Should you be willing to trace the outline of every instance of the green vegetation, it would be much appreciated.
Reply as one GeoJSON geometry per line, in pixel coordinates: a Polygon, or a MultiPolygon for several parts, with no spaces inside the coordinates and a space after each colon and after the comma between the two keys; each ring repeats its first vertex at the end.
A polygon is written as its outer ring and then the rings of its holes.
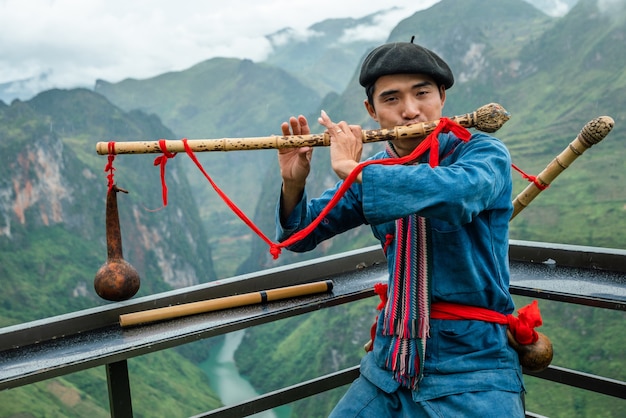
{"type": "MultiPolygon", "coordinates": [[[[139,112],[123,113],[101,96],[79,88],[68,92],[56,90],[43,93],[28,102],[18,102],[0,108],[0,276],[3,288],[0,304],[0,327],[54,316],[104,304],[93,292],[93,280],[96,272],[106,259],[104,206],[107,182],[103,168],[107,158],[94,158],[95,141],[119,136],[160,136],[168,133],[156,117],[149,117],[139,112]]],[[[156,208],[162,205],[160,182],[145,182],[146,173],[154,171],[151,159],[139,158],[133,161],[115,160],[116,181],[131,192],[118,200],[126,259],[140,271],[142,282],[138,297],[214,279],[209,248],[200,220],[186,180],[175,167],[170,168],[167,179],[170,198],[184,205],[174,211],[148,212],[145,207],[156,208]],[[178,270],[178,275],[167,274],[169,269],[178,270]]],[[[185,417],[220,405],[208,384],[207,379],[183,349],[160,352],[129,361],[136,416],[175,416],[181,412],[185,417]],[[163,378],[170,375],[178,376],[174,379],[163,378]]],[[[37,416],[61,417],[108,416],[108,393],[103,367],[10,390],[0,392],[0,417],[37,416]]]]}
{"type": "MultiPolygon", "coordinates": [[[[93,276],[106,255],[104,238],[105,158],[94,153],[95,142],[186,137],[205,138],[264,136],[277,133],[280,123],[291,114],[304,113],[313,122],[322,107],[335,119],[373,127],[362,105],[363,92],[353,76],[343,90],[322,97],[308,86],[331,86],[337,80],[312,81],[317,72],[290,74],[267,63],[257,64],[247,60],[213,59],[186,70],[145,80],[128,80],[115,84],[98,81],[95,93],[85,89],[48,91],[27,102],[0,105],[0,279],[4,289],[0,298],[0,327],[100,305],[92,289],[93,276]]],[[[446,115],[463,114],[489,102],[500,102],[513,116],[497,134],[508,146],[515,164],[531,175],[539,173],[593,117],[611,115],[616,123],[613,133],[582,156],[511,223],[511,238],[625,249],[626,165],[622,144],[626,131],[626,53],[623,48],[625,10],[608,15],[598,12],[595,1],[583,0],[565,17],[553,20],[519,0],[496,2],[486,9],[480,0],[445,0],[401,22],[391,33],[390,41],[407,41],[411,35],[449,60],[458,81],[447,97],[446,115]]],[[[283,253],[278,261],[271,260],[267,246],[231,213],[184,154],[167,164],[168,208],[162,208],[160,176],[151,156],[117,156],[115,180],[132,193],[119,199],[125,257],[142,275],[140,296],[374,244],[367,226],[330,240],[308,254],[283,253]]],[[[249,329],[235,356],[241,372],[262,392],[358,364],[378,302],[371,299],[249,329]]],[[[187,416],[219,405],[198,365],[215,342],[209,340],[129,360],[135,415],[140,416],[187,416]]],[[[624,313],[541,301],[545,332],[555,344],[554,364],[624,380],[624,313]]],[[[197,156],[215,181],[271,239],[274,231],[274,209],[280,182],[274,150],[258,152],[215,153],[197,156]]],[[[108,416],[104,370],[98,368],[0,393],[0,416],[108,416]]],[[[528,377],[528,410],[548,416],[615,417],[626,414],[624,402],[528,377]]],[[[308,195],[314,196],[337,181],[330,168],[327,149],[316,149],[308,195]]],[[[346,388],[295,403],[293,417],[324,417],[346,388]]],[[[273,58],[275,66],[289,58],[294,69],[306,67],[306,45],[298,44],[296,56],[287,48],[273,58]]],[[[323,45],[315,44],[315,56],[325,63],[323,45]]],[[[522,178],[515,178],[516,194],[528,185],[522,178]]],[[[363,152],[368,155],[383,146],[374,143],[363,152]]],[[[355,52],[353,68],[360,66],[355,52]]],[[[518,297],[518,307],[528,302],[518,297]]]]}
{"type": "MultiPolygon", "coordinates": [[[[552,364],[623,381],[626,380],[626,373],[623,367],[626,361],[626,354],[621,336],[626,317],[626,313],[596,308],[576,306],[552,301],[542,300],[539,303],[545,323],[539,330],[549,336],[554,346],[554,358],[552,364]]],[[[525,376],[525,383],[527,393],[526,402],[528,410],[548,417],[622,417],[626,412],[626,402],[610,397],[541,380],[537,378],[525,376]]],[[[527,298],[517,297],[516,306],[522,306],[532,301],[527,298]]]]}
{"type": "MultiPolygon", "coordinates": [[[[174,350],[166,350],[129,360],[129,370],[134,416],[147,418],[178,417],[194,415],[222,405],[211,390],[205,374],[194,364],[174,350]]],[[[6,391],[0,392],[0,417],[35,417],[102,418],[110,416],[106,376],[104,368],[100,367],[6,391]]]]}

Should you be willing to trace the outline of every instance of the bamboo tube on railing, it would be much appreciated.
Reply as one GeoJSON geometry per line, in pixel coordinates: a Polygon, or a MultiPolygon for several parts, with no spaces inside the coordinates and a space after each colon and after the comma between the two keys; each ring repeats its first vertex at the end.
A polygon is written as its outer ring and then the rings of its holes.
{"type": "Polygon", "coordinates": [[[120,315],[119,323],[123,327],[172,319],[180,317],[226,309],[262,303],[294,297],[327,292],[331,291],[333,287],[333,282],[329,280],[325,281],[316,282],[236,295],[166,307],[131,313],[120,315]]]}
{"type": "MultiPolygon", "coordinates": [[[[291,148],[309,146],[330,146],[330,136],[326,133],[321,134],[238,138],[206,139],[188,139],[187,143],[192,152],[225,151],[291,148]]],[[[511,116],[500,104],[491,103],[481,107],[475,111],[464,115],[449,117],[454,121],[466,128],[475,128],[484,132],[491,133],[500,129],[511,116]]],[[[438,120],[387,129],[363,130],[362,141],[366,143],[392,140],[397,139],[423,139],[435,130],[440,120],[438,120]]],[[[163,153],[159,141],[131,141],[129,142],[113,142],[114,152],[109,151],[109,142],[97,142],[96,147],[96,152],[101,155],[114,154],[130,154],[163,153]]],[[[183,140],[164,140],[166,150],[171,153],[185,152],[183,140]]]]}
{"type": "Polygon", "coordinates": [[[536,197],[546,188],[586,150],[606,137],[612,129],[614,125],[614,120],[608,116],[602,116],[588,122],[581,130],[577,137],[536,176],[536,181],[528,185],[513,201],[514,208],[511,220],[528,205],[536,197]]]}

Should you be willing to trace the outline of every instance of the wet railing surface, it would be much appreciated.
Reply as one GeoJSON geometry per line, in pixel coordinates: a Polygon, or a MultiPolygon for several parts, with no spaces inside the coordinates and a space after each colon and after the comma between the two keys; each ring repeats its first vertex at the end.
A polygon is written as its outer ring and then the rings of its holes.
{"type": "MultiPolygon", "coordinates": [[[[127,364],[128,359],[233,331],[373,296],[373,284],[386,280],[386,266],[381,250],[375,246],[363,249],[187,288],[0,329],[0,390],[5,390],[103,365],[108,373],[111,416],[128,418],[133,416],[127,364]],[[331,279],[334,287],[330,292],[194,315],[149,324],[120,327],[119,315],[150,309],[312,282],[331,279]]],[[[513,294],[626,312],[626,251],[622,250],[515,241],[510,242],[511,290],[513,294]]],[[[349,383],[358,376],[358,365],[350,368],[266,394],[240,404],[209,411],[197,416],[241,417],[293,402],[349,383]]],[[[626,382],[554,366],[530,375],[619,398],[626,399],[626,382]]]]}

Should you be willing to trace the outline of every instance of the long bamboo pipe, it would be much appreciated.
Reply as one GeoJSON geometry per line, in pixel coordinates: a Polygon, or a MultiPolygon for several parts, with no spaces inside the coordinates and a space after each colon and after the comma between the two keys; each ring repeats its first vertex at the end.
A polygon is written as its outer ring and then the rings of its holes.
{"type": "MultiPolygon", "coordinates": [[[[239,138],[205,139],[193,139],[187,140],[188,147],[194,152],[247,150],[293,148],[307,146],[330,146],[330,136],[326,133],[320,134],[239,138]]],[[[511,116],[500,104],[490,103],[479,108],[473,112],[449,118],[466,128],[475,128],[484,132],[491,133],[500,129],[511,116]]],[[[385,129],[363,130],[362,142],[366,143],[391,140],[403,138],[423,139],[437,127],[439,120],[385,129]]],[[[132,141],[128,142],[114,142],[114,154],[132,154],[163,153],[158,141],[132,141]]],[[[166,151],[173,153],[186,151],[182,140],[165,140],[166,151]]],[[[102,156],[110,153],[109,142],[97,142],[95,151],[102,156]]]]}
{"type": "Polygon", "coordinates": [[[201,301],[131,313],[120,315],[119,322],[122,327],[173,319],[179,317],[256,304],[294,297],[327,292],[331,291],[333,287],[333,282],[328,280],[267,290],[201,301]]]}
{"type": "Polygon", "coordinates": [[[547,187],[585,151],[593,145],[598,143],[607,136],[614,126],[614,120],[608,116],[602,116],[588,122],[573,141],[542,170],[536,177],[536,181],[528,185],[513,201],[514,208],[511,220],[528,205],[536,197],[547,187]]]}
{"type": "MultiPolygon", "coordinates": [[[[573,141],[542,170],[540,174],[535,177],[535,181],[527,186],[513,201],[514,209],[510,221],[526,207],[561,173],[587,149],[603,140],[614,127],[614,120],[608,116],[602,116],[588,122],[573,141]]],[[[538,332],[538,340],[534,343],[527,345],[518,344],[508,329],[507,334],[509,343],[517,352],[522,366],[526,369],[536,372],[541,371],[548,367],[553,358],[553,347],[549,338],[544,334],[538,332]]]]}

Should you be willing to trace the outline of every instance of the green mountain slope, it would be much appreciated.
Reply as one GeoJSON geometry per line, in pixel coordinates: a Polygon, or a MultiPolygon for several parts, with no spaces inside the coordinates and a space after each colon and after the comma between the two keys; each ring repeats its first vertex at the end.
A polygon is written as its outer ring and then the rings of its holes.
{"type": "MultiPolygon", "coordinates": [[[[483,2],[446,0],[401,22],[392,33],[389,41],[406,41],[412,33],[435,49],[464,75],[449,92],[446,115],[462,114],[491,101],[502,103],[512,114],[512,118],[497,135],[509,146],[515,163],[530,174],[536,174],[576,136],[585,123],[598,116],[611,115],[617,125],[608,137],[585,154],[511,223],[511,238],[520,239],[626,248],[624,214],[626,203],[624,150],[624,64],[626,51],[618,46],[625,35],[624,10],[610,17],[599,12],[594,2],[583,1],[563,18],[551,20],[519,1],[495,2],[489,10],[479,7],[483,2]],[[477,14],[490,16],[493,20],[467,18],[477,14]],[[472,71],[464,71],[468,62],[472,71]]],[[[546,320],[543,331],[552,338],[557,351],[554,363],[621,379],[625,376],[611,365],[625,361],[618,333],[612,331],[626,319],[625,314],[570,307],[545,301],[540,303],[546,320]],[[582,338],[591,327],[599,331],[591,338],[582,338]]],[[[553,417],[580,416],[620,416],[626,407],[618,401],[582,391],[565,389],[528,378],[528,409],[553,417]]],[[[312,358],[325,357],[323,364],[305,370],[328,370],[335,353],[352,353],[350,347],[358,347],[358,343],[346,343],[340,336],[362,325],[363,318],[373,317],[374,301],[361,303],[360,311],[341,312],[341,325],[330,326],[333,333],[326,343],[316,347],[318,354],[312,358]]],[[[323,106],[334,118],[363,123],[367,116],[359,104],[364,98],[355,78],[340,96],[329,97],[323,106]]],[[[261,375],[279,367],[280,362],[269,361],[253,368],[246,359],[255,347],[243,344],[236,354],[242,369],[259,388],[268,389],[272,386],[261,375]]],[[[335,393],[295,405],[294,416],[325,416],[319,404],[333,403],[341,395],[335,393]]],[[[309,325],[316,320],[308,318],[296,324],[288,324],[294,331],[279,340],[279,348],[294,335],[302,336],[315,346],[316,337],[326,331],[309,325]]],[[[327,186],[332,176],[327,154],[318,152],[319,160],[309,192],[312,197],[319,186],[327,186]]],[[[278,333],[279,324],[249,331],[249,341],[278,333]]],[[[282,356],[298,364],[312,363],[310,353],[303,348],[302,355],[284,352],[282,356]]],[[[320,248],[320,254],[346,249],[344,241],[334,239],[320,248]]],[[[264,245],[252,243],[255,247],[249,268],[266,257],[264,245]]],[[[355,360],[346,354],[345,362],[339,361],[337,368],[355,364],[355,360]]],[[[273,209],[266,205],[266,213],[257,213],[258,220],[267,219],[273,209]]],[[[516,180],[516,193],[521,192],[527,183],[520,178],[516,180]]],[[[362,234],[351,238],[356,243],[369,233],[363,229],[362,234]]],[[[362,344],[367,336],[355,339],[362,344]]],[[[270,187],[277,182],[268,180],[270,187]]]]}
{"type": "Polygon", "coordinates": [[[96,83],[95,90],[123,109],[128,110],[138,109],[150,114],[158,114],[164,124],[174,131],[176,135],[192,138],[219,138],[225,135],[237,137],[259,136],[259,132],[275,131],[280,120],[277,116],[293,107],[308,111],[316,106],[320,96],[313,90],[304,86],[283,70],[263,64],[256,64],[249,60],[214,58],[196,65],[184,71],[168,73],[145,80],[129,79],[113,84],[100,80],[96,83]]]}
{"type": "MultiPolygon", "coordinates": [[[[113,84],[98,80],[95,90],[126,111],[139,109],[149,114],[157,114],[164,124],[176,132],[167,139],[190,138],[208,138],[265,136],[280,133],[280,124],[293,108],[307,113],[316,107],[320,99],[319,94],[283,70],[264,64],[256,64],[249,60],[214,58],[196,65],[185,71],[164,74],[147,80],[127,80],[113,84]]],[[[249,231],[217,196],[206,180],[194,165],[181,163],[185,169],[204,225],[210,233],[209,240],[216,253],[216,271],[221,278],[233,275],[237,267],[247,255],[248,247],[240,245],[242,240],[250,240],[249,231]]],[[[199,154],[198,158],[215,181],[245,213],[252,215],[261,191],[258,181],[266,176],[266,172],[275,168],[275,151],[257,151],[252,154],[237,152],[199,154]]],[[[142,138],[125,137],[125,140],[137,140],[142,138]]]]}
{"type": "MultiPolygon", "coordinates": [[[[55,90],[40,94],[28,102],[16,102],[0,110],[0,146],[2,150],[0,169],[0,212],[3,220],[0,238],[0,276],[12,292],[3,296],[8,309],[1,310],[5,324],[51,316],[103,303],[93,292],[93,276],[106,257],[104,211],[107,181],[104,169],[107,159],[95,155],[95,143],[123,136],[158,136],[171,134],[156,118],[137,112],[128,115],[113,106],[101,96],[83,89],[67,91],[55,90]],[[23,304],[22,309],[10,309],[14,304],[23,304]]],[[[170,187],[170,199],[189,203],[174,210],[148,211],[162,206],[158,168],[152,168],[152,158],[141,158],[130,161],[118,157],[114,162],[116,182],[131,193],[118,197],[125,257],[138,271],[143,279],[139,295],[143,295],[215,279],[207,239],[191,196],[188,184],[179,169],[172,165],[167,177],[170,187]],[[155,181],[146,181],[151,176],[155,181]]]]}
{"type": "MultiPolygon", "coordinates": [[[[169,350],[129,360],[129,373],[131,382],[134,415],[138,417],[188,417],[222,405],[212,390],[206,376],[195,364],[173,350],[169,350]]],[[[0,416],[4,418],[42,417],[75,418],[105,418],[110,416],[106,374],[104,368],[95,368],[58,378],[51,379],[26,386],[0,392],[0,416]]]]}
{"type": "MultiPolygon", "coordinates": [[[[14,101],[10,106],[0,106],[0,279],[3,289],[0,299],[0,327],[48,317],[104,304],[92,289],[95,272],[106,259],[105,226],[105,202],[107,183],[104,167],[108,158],[95,156],[95,143],[121,137],[156,137],[172,135],[157,119],[138,111],[124,113],[98,94],[82,89],[66,91],[56,90],[43,93],[27,102],[14,101]]],[[[139,271],[142,281],[138,296],[151,294],[215,279],[208,242],[187,182],[182,170],[172,165],[167,173],[170,199],[178,202],[180,206],[152,212],[162,206],[158,167],[153,167],[152,158],[125,160],[118,157],[114,162],[116,183],[130,191],[129,195],[120,194],[118,201],[125,259],[139,271]]],[[[129,362],[132,373],[142,378],[133,382],[133,401],[138,411],[151,411],[141,416],[173,416],[179,413],[190,415],[220,404],[211,390],[205,375],[178,351],[169,350],[129,362]],[[167,364],[176,364],[176,374],[167,369],[167,364]],[[175,375],[164,384],[162,375],[175,375]],[[168,398],[161,398],[162,390],[171,394],[168,398]]],[[[0,393],[0,416],[108,416],[108,399],[104,369],[95,369],[0,393]]]]}
{"type": "Polygon", "coordinates": [[[514,116],[501,133],[518,165],[530,173],[537,173],[574,138],[588,121],[602,115],[612,116],[616,126],[605,140],[591,149],[577,161],[518,219],[512,223],[512,236],[516,238],[622,248],[626,247],[625,236],[615,233],[623,223],[623,215],[626,208],[626,192],[623,187],[626,164],[623,157],[623,141],[626,134],[626,116],[623,111],[626,107],[626,78],[623,70],[626,59],[623,48],[617,47],[626,34],[626,11],[623,7],[620,14],[608,14],[598,11],[595,1],[581,1],[571,12],[535,42],[527,44],[522,51],[524,74],[510,79],[506,86],[501,89],[510,100],[510,109],[514,116]]]}

